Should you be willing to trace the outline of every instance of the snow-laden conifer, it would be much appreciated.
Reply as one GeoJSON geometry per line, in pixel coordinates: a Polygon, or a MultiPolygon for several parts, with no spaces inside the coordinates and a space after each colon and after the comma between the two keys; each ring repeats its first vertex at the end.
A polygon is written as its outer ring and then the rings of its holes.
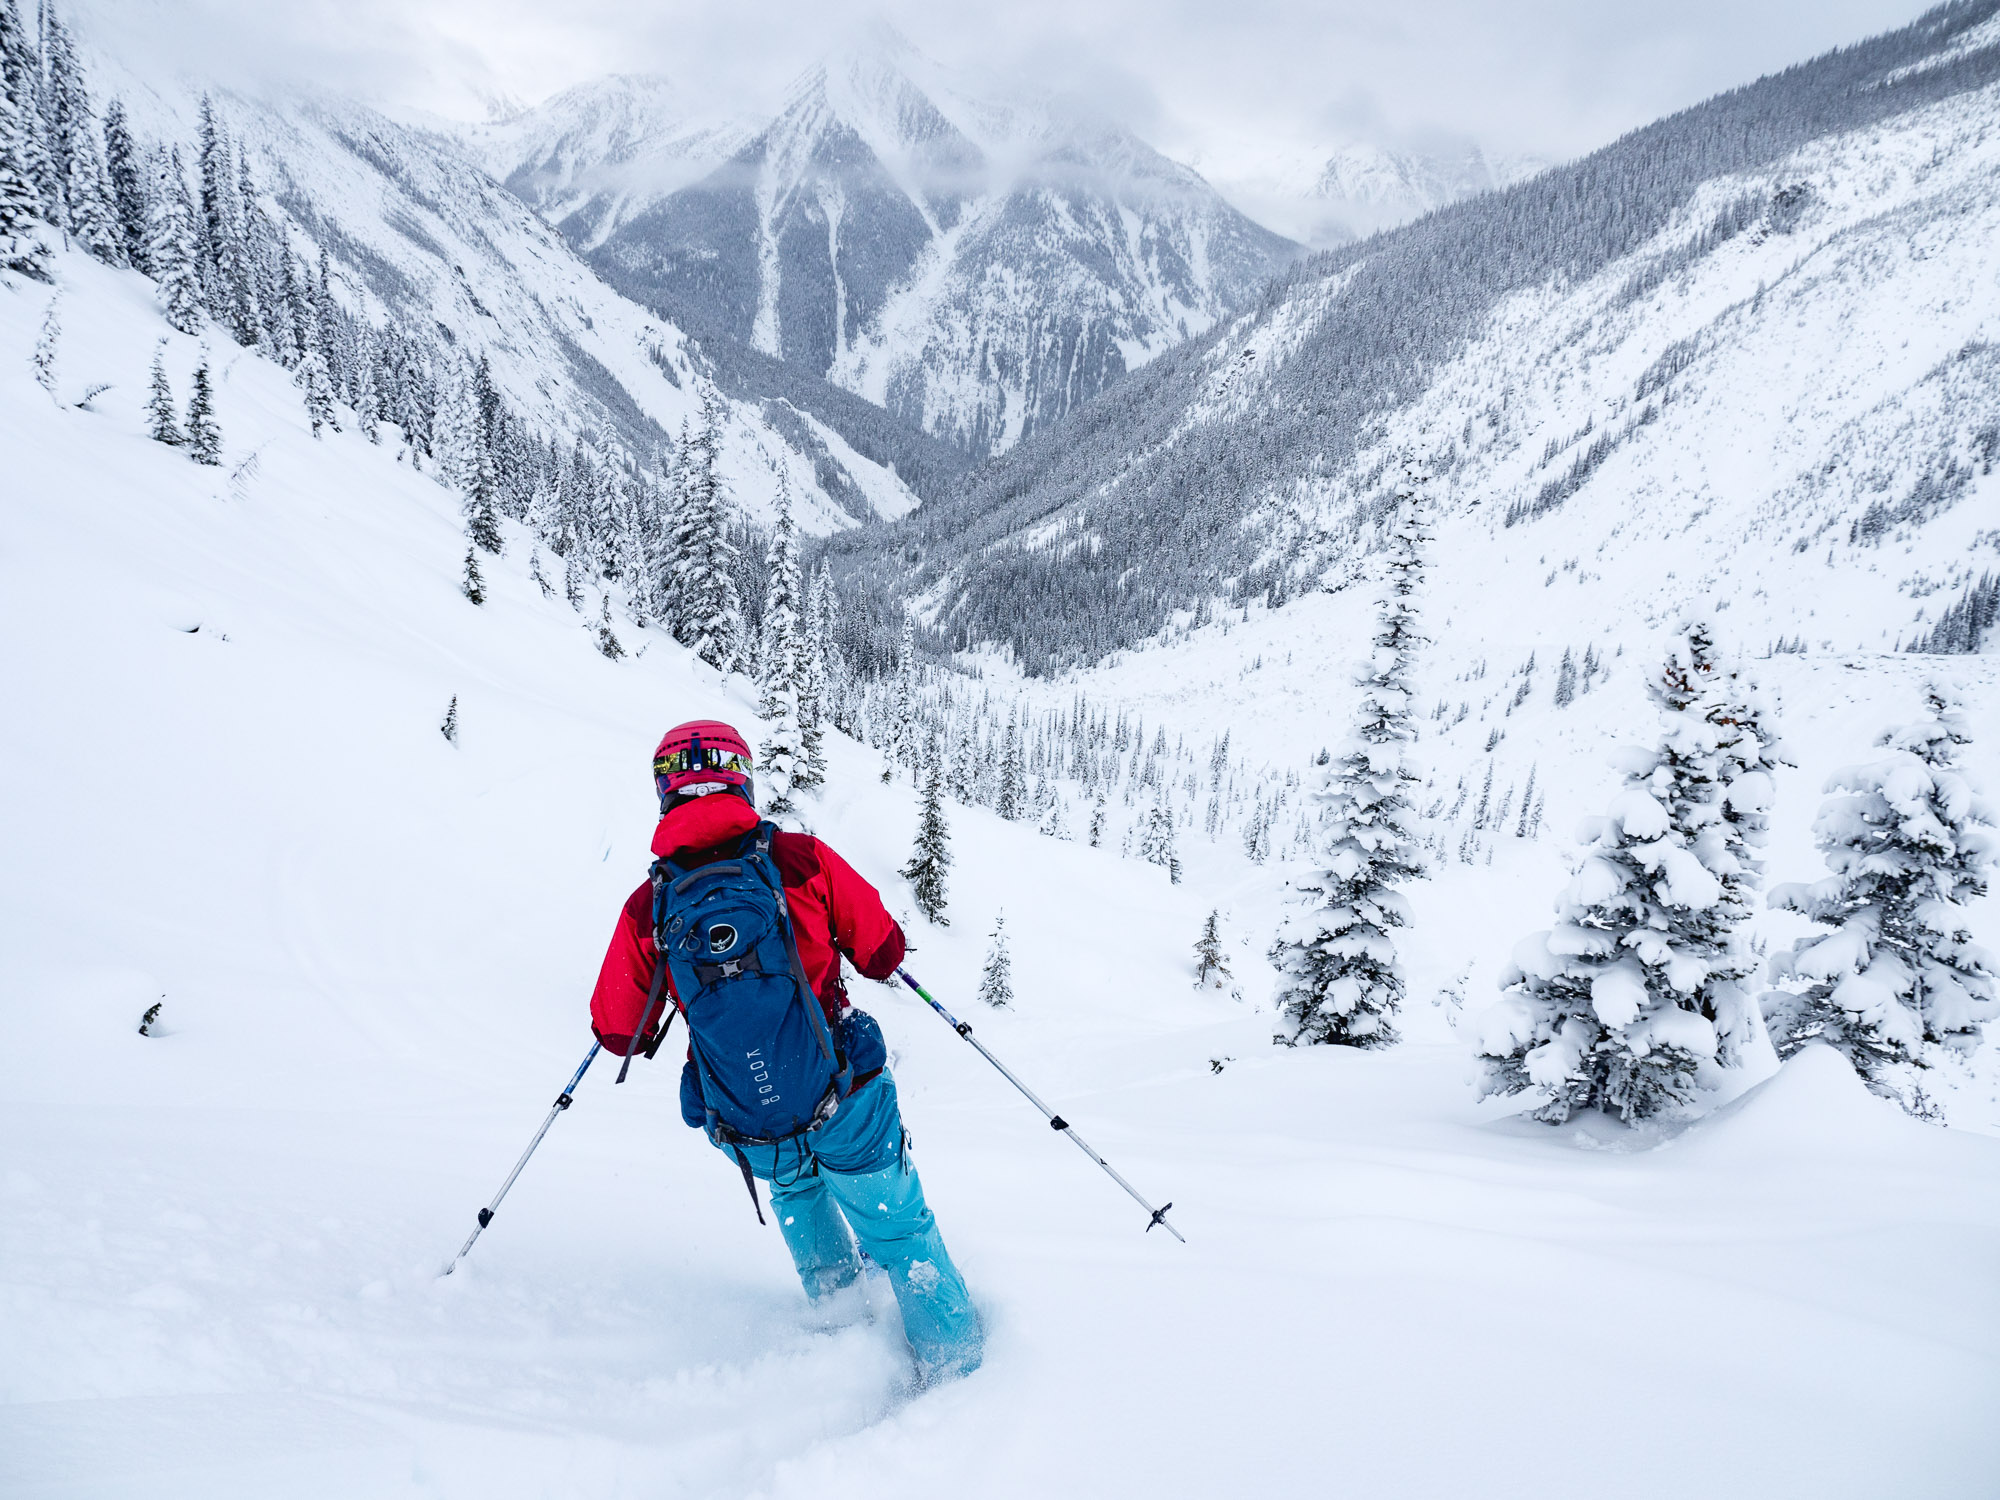
{"type": "Polygon", "coordinates": [[[178,447],[187,440],[179,424],[175,400],[165,364],[167,340],[161,339],[157,344],[151,369],[147,410],[150,436],[156,441],[178,447]]]}
{"type": "Polygon", "coordinates": [[[1416,600],[1429,535],[1419,496],[1412,485],[1387,547],[1385,587],[1369,665],[1357,681],[1361,695],[1349,741],[1335,754],[1322,753],[1315,796],[1323,851],[1320,874],[1300,887],[1304,904],[1287,913],[1270,953],[1283,978],[1277,1003],[1293,1029],[1287,1042],[1382,1047],[1398,1040],[1393,1022],[1406,987],[1392,934],[1409,920],[1409,907],[1399,888],[1424,872],[1408,819],[1417,778],[1406,762],[1416,732],[1410,711],[1414,654],[1422,642],[1416,600]]]}
{"type": "Polygon", "coordinates": [[[1195,988],[1227,992],[1233,989],[1232,976],[1222,945],[1219,909],[1212,909],[1205,920],[1202,931],[1194,947],[1196,970],[1195,988]]]}
{"type": "Polygon", "coordinates": [[[478,547],[468,541],[460,586],[461,594],[475,605],[483,605],[486,598],[485,583],[478,562],[478,547]]]}
{"type": "Polygon", "coordinates": [[[1804,938],[1771,961],[1773,979],[1794,986],[1763,997],[1768,1029],[1781,1057],[1817,1041],[1838,1048],[1875,1091],[1893,1096],[1896,1065],[1923,1063],[1927,1044],[1968,1051],[1995,1010],[1995,957],[1971,942],[1964,916],[1965,903],[1986,893],[1999,848],[1993,806],[1979,795],[1960,763],[1971,738],[1964,716],[1933,689],[1926,693],[1926,716],[1880,736],[1884,757],[1834,772],[1813,830],[1831,874],[1818,883],[1781,885],[1771,892],[1770,905],[1799,913],[1830,929],[1804,938]]]}
{"type": "Polygon", "coordinates": [[[1003,910],[997,914],[994,929],[990,935],[988,953],[983,965],[978,993],[980,999],[994,1008],[1007,1008],[1015,997],[1011,983],[1011,960],[1003,910]]]}
{"type": "Polygon", "coordinates": [[[924,759],[920,818],[912,855],[900,873],[910,882],[915,903],[926,919],[938,926],[950,925],[947,910],[947,873],[952,863],[949,841],[949,831],[944,812],[944,780],[941,748],[934,741],[924,759]]]}
{"type": "Polygon", "coordinates": [[[728,506],[719,469],[723,414],[720,398],[710,386],[704,389],[701,419],[689,443],[683,466],[683,481],[674,518],[675,569],[668,621],[675,638],[715,669],[725,673],[737,670],[743,651],[743,622],[730,564],[736,552],[727,532],[728,506]]]}
{"type": "Polygon", "coordinates": [[[994,809],[1001,817],[1011,820],[1020,819],[1025,808],[1027,797],[1026,773],[1019,711],[1011,710],[1002,745],[994,809]]]}
{"type": "Polygon", "coordinates": [[[357,350],[354,409],[358,431],[372,443],[380,444],[381,402],[377,384],[374,341],[364,324],[357,334],[357,350]]]}
{"type": "Polygon", "coordinates": [[[774,816],[796,811],[803,751],[800,723],[804,648],[800,618],[803,602],[797,536],[789,490],[781,475],[778,498],[778,515],[766,552],[766,585],[760,657],[760,714],[767,728],[760,750],[759,782],[765,792],[767,812],[774,816]]]}
{"type": "Polygon", "coordinates": [[[208,361],[205,357],[195,370],[185,427],[188,455],[195,463],[219,467],[222,457],[223,436],[214,409],[213,393],[208,361]]]}
{"type": "Polygon", "coordinates": [[[1166,869],[1171,884],[1179,885],[1182,872],[1177,850],[1177,839],[1170,803],[1155,800],[1150,807],[1142,827],[1138,857],[1166,869]]]}
{"type": "Polygon", "coordinates": [[[137,269],[152,274],[149,247],[150,216],[145,177],[122,101],[113,97],[106,106],[103,127],[105,142],[105,174],[110,187],[110,197],[127,261],[137,269]]]}
{"type": "Polygon", "coordinates": [[[185,177],[177,152],[160,152],[155,157],[155,181],[148,255],[162,310],[169,325],[184,334],[198,333],[202,322],[202,300],[195,221],[185,177]]]}
{"type": "Polygon", "coordinates": [[[595,644],[600,653],[610,660],[622,659],[627,653],[613,631],[609,591],[601,596],[600,618],[595,628],[595,644]]]}
{"type": "Polygon", "coordinates": [[[800,658],[798,708],[800,735],[800,754],[794,783],[802,790],[811,790],[826,784],[825,729],[828,716],[828,613],[826,596],[832,586],[824,564],[816,571],[806,591],[800,658]]]}
{"type": "MultiPolygon", "coordinates": [[[[8,77],[0,77],[0,268],[37,276],[45,275],[46,249],[35,236],[35,225],[41,215],[41,199],[30,168],[28,144],[32,120],[22,98],[17,95],[8,77]]],[[[7,28],[14,24],[4,6],[0,6],[0,55],[6,51],[7,28]]]]}
{"type": "Polygon", "coordinates": [[[304,402],[313,437],[320,439],[324,428],[338,429],[334,411],[334,395],[324,359],[317,348],[309,348],[301,359],[298,378],[303,388],[304,402]]]}
{"type": "Polygon", "coordinates": [[[1584,823],[1585,859],[1557,904],[1557,926],[1518,943],[1502,981],[1508,995],[1485,1016],[1479,1047],[1487,1067],[1487,1094],[1537,1094],[1536,1118],[1557,1124],[1579,1110],[1599,1109],[1638,1121],[1687,1107],[1716,1068],[1732,1065],[1754,1032],[1755,1019],[1746,984],[1755,964],[1740,936],[1760,870],[1751,852],[1763,842],[1778,752],[1750,684],[1723,659],[1706,627],[1697,623],[1674,647],[1650,691],[1665,720],[1659,745],[1625,756],[1625,784],[1606,816],[1584,823]]]}
{"type": "Polygon", "coordinates": [[[441,735],[451,744],[457,746],[459,738],[458,696],[454,694],[450,699],[447,710],[439,726],[441,735]]]}
{"type": "Polygon", "coordinates": [[[60,294],[51,297],[45,308],[38,335],[31,357],[31,362],[36,382],[54,402],[57,398],[59,351],[61,333],[60,294]]]}

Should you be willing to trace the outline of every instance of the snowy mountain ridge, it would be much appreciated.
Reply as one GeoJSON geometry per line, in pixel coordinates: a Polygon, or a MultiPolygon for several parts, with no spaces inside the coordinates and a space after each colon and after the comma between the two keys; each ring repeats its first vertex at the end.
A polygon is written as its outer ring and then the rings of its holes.
{"type": "Polygon", "coordinates": [[[1219,190],[1253,217],[1314,248],[1327,249],[1395,227],[1468,196],[1505,187],[1546,170],[1551,160],[1532,154],[1492,154],[1474,143],[1443,150],[1404,149],[1370,141],[1351,141],[1328,149],[1272,152],[1261,144],[1235,143],[1207,166],[1219,190]]]}
{"type": "MultiPolygon", "coordinates": [[[[1003,99],[968,85],[894,38],[879,38],[812,67],[794,84],[778,117],[699,182],[654,194],[601,192],[581,203],[568,186],[579,168],[548,183],[530,162],[617,154],[587,129],[566,129],[561,116],[618,117],[631,90],[620,80],[572,91],[549,116],[522,127],[522,160],[489,157],[495,171],[588,248],[591,261],[623,292],[705,333],[721,334],[797,364],[976,454],[1003,449],[1173,344],[1204,331],[1290,259],[1292,246],[1240,216],[1200,179],[1115,126],[1070,115],[1047,101],[1003,99]]],[[[647,129],[668,132],[667,114],[647,129]]]]}
{"type": "MultiPolygon", "coordinates": [[[[496,385],[512,407],[553,436],[607,442],[643,458],[696,417],[709,365],[682,329],[633,304],[609,287],[550,228],[467,160],[459,143],[332,94],[258,96],[203,89],[198,80],[153,80],[114,47],[93,47],[100,94],[123,98],[142,137],[192,148],[200,98],[207,93],[289,232],[330,254],[336,297],[374,323],[390,317],[441,339],[469,357],[488,356],[496,385]]],[[[809,531],[823,532],[909,511],[917,499],[884,465],[860,456],[844,438],[807,418],[774,423],[756,403],[725,403],[724,467],[733,492],[747,515],[769,518],[782,472],[809,531]]]]}

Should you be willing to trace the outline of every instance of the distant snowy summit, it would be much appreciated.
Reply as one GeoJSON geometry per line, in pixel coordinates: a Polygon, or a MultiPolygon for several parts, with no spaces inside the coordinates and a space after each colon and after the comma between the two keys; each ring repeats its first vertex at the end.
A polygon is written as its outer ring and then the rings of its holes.
{"type": "Polygon", "coordinates": [[[1543,156],[1494,154],[1472,143],[1432,152],[1393,149],[1376,143],[1351,142],[1333,149],[1293,153],[1261,160],[1240,154],[1240,166],[1212,168],[1218,187],[1237,205],[1266,224],[1314,248],[1328,248],[1401,225],[1460,200],[1530,178],[1553,164],[1543,156]]]}
{"type": "Polygon", "coordinates": [[[616,74],[566,90],[535,108],[516,110],[489,122],[458,127],[461,138],[488,172],[562,228],[572,243],[585,252],[595,248],[631,214],[701,179],[741,150],[767,122],[753,117],[705,118],[688,109],[675,82],[663,75],[616,74]]]}
{"type": "Polygon", "coordinates": [[[493,173],[556,224],[615,287],[706,337],[722,336],[830,380],[976,455],[1004,449],[1175,344],[1205,331],[1262,287],[1299,249],[1228,204],[1204,179],[1118,127],[1038,98],[1010,98],[960,79],[894,37],[878,34],[867,45],[832,56],[797,80],[777,118],[763,125],[692,120],[664,80],[617,76],[582,86],[503,124],[466,127],[465,139],[493,173]]]}

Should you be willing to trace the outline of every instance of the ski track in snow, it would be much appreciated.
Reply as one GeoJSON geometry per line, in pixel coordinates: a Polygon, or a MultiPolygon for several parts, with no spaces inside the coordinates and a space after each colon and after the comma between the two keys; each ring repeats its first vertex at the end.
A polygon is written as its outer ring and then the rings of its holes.
{"type": "MultiPolygon", "coordinates": [[[[112,379],[94,414],[54,406],[27,368],[47,289],[0,286],[0,439],[10,478],[0,565],[0,776],[0,946],[0,1492],[11,1497],[1231,1495],[1303,1490],[1362,1496],[1986,1496],[1999,1469],[2000,1137],[1911,1123],[1811,1053],[1680,1135],[1530,1126],[1473,1099],[1450,982],[1477,1007],[1513,940],[1546,921],[1563,857],[1558,839],[1506,845],[1492,867],[1447,867],[1417,890],[1406,1045],[1379,1055],[1272,1048],[1262,947],[1285,875],[1188,837],[1189,881],[955,807],[951,927],[915,929],[911,968],[1188,1234],[1172,1243],[910,996],[861,984],[856,997],[883,1020],[932,1204],[992,1327],[987,1365],[965,1381],[914,1395],[887,1293],[816,1327],[773,1229],[757,1226],[730,1165],[678,1122],[672,1064],[594,1069],[464,1266],[437,1276],[589,1043],[584,1002],[618,904],[643,875],[652,813],[644,759],[663,724],[701,714],[747,719],[751,697],[654,635],[640,661],[604,662],[581,617],[533,588],[518,533],[478,611],[455,592],[463,545],[454,497],[350,435],[314,444],[284,372],[239,357],[217,397],[231,464],[256,447],[259,473],[239,487],[140,436],[144,373],[159,325],[145,282],[66,255],[60,395],[112,379]],[[1194,993],[1187,951],[1208,909],[1221,905],[1243,1003],[1194,993]],[[1003,906],[1015,941],[1016,1008],[971,1015],[985,936],[1003,906]],[[137,1037],[137,1016],[164,993],[163,1034],[137,1037]],[[455,749],[436,730],[453,693],[463,726],[455,749]]],[[[1917,663],[1779,662],[1801,760],[1769,858],[1774,879],[1816,875],[1806,831],[1818,776],[1905,705],[1917,663]]],[[[836,741],[831,790],[810,818],[899,909],[915,799],[863,747],[836,741]]],[[[1629,660],[1572,721],[1521,717],[1581,810],[1597,812],[1613,787],[1602,751],[1644,730],[1629,660]]],[[[1288,629],[1323,659],[1249,736],[1283,749],[1341,724],[1347,597],[1302,604],[1288,629]]],[[[1214,704],[1171,704],[1175,674],[1277,648],[1284,614],[1134,661],[1133,689],[1191,734],[1214,704]]],[[[1990,658],[1944,664],[1969,691],[1989,782],[2000,717],[1990,658]]],[[[1991,1072],[1969,1072],[1951,1107],[1991,1125],[1991,1072]]],[[[168,366],[185,394],[196,343],[174,336],[168,366]]]]}

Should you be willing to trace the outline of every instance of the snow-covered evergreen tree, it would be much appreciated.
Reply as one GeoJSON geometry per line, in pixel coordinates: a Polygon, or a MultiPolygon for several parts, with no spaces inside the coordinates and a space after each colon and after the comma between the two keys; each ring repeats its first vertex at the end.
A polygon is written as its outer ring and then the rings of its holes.
{"type": "Polygon", "coordinates": [[[303,388],[305,407],[314,439],[321,438],[323,429],[329,427],[338,430],[334,412],[334,395],[324,360],[317,348],[310,348],[301,359],[298,378],[303,388]]]}
{"type": "Polygon", "coordinates": [[[1143,860],[1160,866],[1167,870],[1171,884],[1179,885],[1182,873],[1177,851],[1177,839],[1170,803],[1156,800],[1149,809],[1142,829],[1139,856],[1143,860]]]}
{"type": "Polygon", "coordinates": [[[1417,736],[1410,711],[1414,654],[1422,643],[1416,597],[1424,569],[1428,532],[1419,485],[1410,483],[1385,552],[1385,583],[1369,665],[1357,681],[1361,694],[1352,733],[1337,755],[1322,753],[1316,801],[1325,851],[1321,874],[1302,888],[1310,904],[1286,916],[1270,955],[1284,977],[1277,1003],[1294,1028],[1290,1041],[1380,1047],[1398,1039],[1393,1022],[1406,988],[1392,933],[1408,922],[1408,905],[1398,888],[1424,872],[1408,819],[1417,778],[1407,764],[1407,749],[1417,736]]]}
{"type": "Polygon", "coordinates": [[[376,378],[376,357],[373,337],[365,324],[357,331],[355,391],[354,407],[357,429],[370,443],[380,444],[381,403],[376,378]]]}
{"type": "Polygon", "coordinates": [[[830,579],[823,563],[807,586],[800,659],[798,706],[801,750],[794,783],[800,790],[811,790],[826,784],[825,729],[828,713],[827,697],[829,690],[827,620],[830,579]]]}
{"type": "Polygon", "coordinates": [[[780,476],[778,515],[766,553],[767,575],[762,627],[760,715],[766,722],[766,734],[760,749],[760,781],[766,796],[766,811],[772,815],[795,812],[803,758],[801,707],[804,648],[799,617],[803,604],[797,536],[788,487],[780,476]]]}
{"type": "Polygon", "coordinates": [[[150,435],[154,440],[168,445],[179,446],[187,440],[179,424],[174,397],[165,364],[167,340],[161,339],[157,344],[151,370],[147,409],[150,435]]]}
{"type": "Polygon", "coordinates": [[[1022,816],[1027,801],[1026,770],[1018,709],[1011,712],[1002,744],[994,809],[1003,819],[1016,820],[1022,816]]]}
{"type": "Polygon", "coordinates": [[[35,226],[41,215],[41,201],[29,163],[29,135],[33,127],[25,88],[17,91],[13,83],[12,50],[9,28],[19,24],[12,17],[11,0],[0,0],[0,62],[10,63],[0,81],[0,268],[40,277],[46,274],[47,250],[35,236],[35,226]]]}
{"type": "Polygon", "coordinates": [[[914,637],[914,619],[907,607],[903,612],[896,660],[890,723],[886,751],[890,764],[910,768],[914,781],[920,753],[920,732],[917,720],[918,666],[914,637]]]}
{"type": "Polygon", "coordinates": [[[722,435],[722,406],[712,387],[704,389],[701,421],[691,440],[683,464],[683,485],[675,515],[675,572],[667,621],[676,639],[722,673],[737,670],[743,651],[743,623],[731,567],[735,551],[727,532],[727,500],[719,470],[722,435]]]}
{"type": "Polygon", "coordinates": [[[990,936],[988,953],[983,965],[978,993],[980,999],[994,1008],[1007,1008],[1015,997],[1011,983],[1011,960],[1003,910],[997,914],[994,928],[990,936]]]}
{"type": "Polygon", "coordinates": [[[148,257],[158,288],[158,297],[167,323],[178,331],[189,334],[199,332],[202,321],[202,301],[195,222],[185,177],[176,151],[157,154],[148,257]]]}
{"type": "Polygon", "coordinates": [[[620,660],[627,654],[613,631],[610,607],[610,596],[608,591],[601,596],[600,618],[596,628],[596,647],[608,660],[620,660]]]}
{"type": "Polygon", "coordinates": [[[1205,921],[1202,931],[1194,947],[1196,970],[1195,988],[1225,991],[1232,990],[1232,975],[1223,952],[1220,925],[1219,909],[1212,909],[1205,921]]]}
{"type": "Polygon", "coordinates": [[[1833,930],[1804,938],[1771,961],[1773,979],[1804,986],[1765,995],[1763,1002],[1771,1037],[1782,1057],[1816,1041],[1838,1048],[1875,1091],[1893,1096],[1892,1075],[1897,1064],[1922,1064],[1927,1043],[1968,1051],[1995,1010],[1995,957],[1972,943],[1963,915],[1965,902],[1986,894],[1999,847],[1993,806],[1979,795],[1960,764],[1971,737],[1964,718],[1934,688],[1926,693],[1926,717],[1880,736],[1885,757],[1834,772],[1813,831],[1832,874],[1818,883],[1781,885],[1771,892],[1770,905],[1797,912],[1833,930]]]}
{"type": "Polygon", "coordinates": [[[1666,722],[1658,747],[1626,755],[1626,784],[1606,816],[1585,823],[1586,858],[1557,905],[1557,926],[1521,941],[1501,982],[1508,995],[1486,1015],[1479,1048],[1486,1058],[1488,1094],[1540,1093],[1534,1117],[1554,1124],[1585,1108],[1614,1111],[1627,1120],[1645,1119],[1689,1106],[1712,1069],[1734,1063],[1756,1024],[1746,985],[1755,965],[1737,930],[1746,918],[1760,869],[1750,852],[1763,841],[1778,754],[1749,683],[1723,660],[1707,628],[1697,623],[1676,645],[1650,691],[1666,722]]]}
{"type": "Polygon", "coordinates": [[[31,359],[36,382],[53,401],[57,400],[59,350],[61,335],[60,298],[59,294],[51,297],[46,306],[31,359]]]}
{"type": "Polygon", "coordinates": [[[915,903],[926,919],[938,926],[950,925],[947,915],[947,873],[952,863],[947,822],[944,813],[942,749],[934,742],[925,758],[921,812],[912,856],[900,872],[910,882],[915,903]]]}
{"type": "Polygon", "coordinates": [[[453,746],[458,745],[459,733],[458,699],[456,693],[450,699],[446,713],[439,726],[441,735],[453,746]]]}
{"type": "Polygon", "coordinates": [[[145,177],[122,101],[113,97],[106,106],[103,128],[105,143],[105,174],[110,187],[110,197],[127,261],[140,270],[152,275],[149,246],[150,218],[145,177]]]}
{"type": "Polygon", "coordinates": [[[214,411],[213,394],[208,362],[205,357],[194,373],[190,401],[185,425],[188,455],[195,463],[218,467],[222,459],[222,432],[214,411]]]}
{"type": "Polygon", "coordinates": [[[484,578],[478,564],[478,547],[469,542],[465,556],[460,591],[474,605],[483,605],[486,597],[484,578]]]}

